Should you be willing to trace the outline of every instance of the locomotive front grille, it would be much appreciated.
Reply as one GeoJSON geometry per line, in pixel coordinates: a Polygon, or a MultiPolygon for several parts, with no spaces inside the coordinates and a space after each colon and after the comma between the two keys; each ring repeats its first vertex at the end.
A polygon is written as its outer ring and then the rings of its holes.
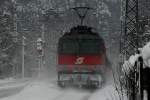
{"type": "Polygon", "coordinates": [[[104,66],[102,65],[94,65],[96,66],[92,65],[94,66],[90,65],[71,65],[73,66],[69,65],[64,65],[60,66],[60,65],[57,67],[58,73],[67,74],[99,74],[103,72],[104,68],[104,66]]]}

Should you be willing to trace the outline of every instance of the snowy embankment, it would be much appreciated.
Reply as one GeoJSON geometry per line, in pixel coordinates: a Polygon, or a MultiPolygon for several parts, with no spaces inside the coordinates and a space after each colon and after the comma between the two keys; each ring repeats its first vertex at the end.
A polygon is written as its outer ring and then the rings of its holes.
{"type": "Polygon", "coordinates": [[[11,89],[14,88],[22,87],[28,84],[28,79],[3,79],[1,80],[0,81],[0,91],[5,90],[11,89]]]}

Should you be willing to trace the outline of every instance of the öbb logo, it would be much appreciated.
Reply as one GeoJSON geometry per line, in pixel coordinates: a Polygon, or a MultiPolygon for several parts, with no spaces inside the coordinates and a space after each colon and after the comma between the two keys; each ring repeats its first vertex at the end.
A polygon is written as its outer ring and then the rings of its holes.
{"type": "Polygon", "coordinates": [[[75,62],[75,64],[83,64],[84,63],[84,59],[86,58],[82,57],[78,57],[75,62]]]}

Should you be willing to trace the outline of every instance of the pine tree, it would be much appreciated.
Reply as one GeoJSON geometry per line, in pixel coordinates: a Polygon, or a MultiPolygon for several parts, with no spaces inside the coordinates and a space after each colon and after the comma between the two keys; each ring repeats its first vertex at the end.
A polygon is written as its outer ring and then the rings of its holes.
{"type": "Polygon", "coordinates": [[[12,6],[11,4],[12,4],[10,0],[7,0],[2,2],[1,0],[0,13],[0,63],[1,61],[0,66],[0,76],[6,77],[4,76],[10,76],[12,75],[12,71],[14,66],[13,65],[13,58],[15,50],[15,44],[12,33],[13,25],[13,19],[11,10],[12,6]]]}

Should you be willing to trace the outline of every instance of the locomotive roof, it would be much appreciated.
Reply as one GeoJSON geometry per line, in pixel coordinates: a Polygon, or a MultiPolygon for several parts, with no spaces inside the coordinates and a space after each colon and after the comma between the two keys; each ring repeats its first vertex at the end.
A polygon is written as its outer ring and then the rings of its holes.
{"type": "Polygon", "coordinates": [[[98,33],[94,32],[92,32],[92,28],[91,27],[83,26],[79,26],[71,28],[70,32],[66,32],[62,37],[63,39],[66,38],[66,39],[70,38],[71,39],[76,38],[80,38],[84,39],[82,38],[87,39],[102,39],[98,33]]]}

